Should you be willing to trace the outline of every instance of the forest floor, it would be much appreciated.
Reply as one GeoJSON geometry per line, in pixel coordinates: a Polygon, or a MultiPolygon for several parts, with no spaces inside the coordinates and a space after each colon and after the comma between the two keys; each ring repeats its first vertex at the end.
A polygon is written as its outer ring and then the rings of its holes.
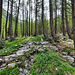
{"type": "Polygon", "coordinates": [[[12,42],[7,42],[4,47],[4,48],[0,50],[0,75],[75,75],[75,49],[73,49],[73,40],[69,39],[65,35],[65,37],[61,34],[56,35],[58,36],[58,40],[54,40],[50,38],[46,39],[42,36],[32,37],[23,38],[16,40],[12,42]],[[44,39],[42,42],[41,39],[42,38],[44,39]]]}

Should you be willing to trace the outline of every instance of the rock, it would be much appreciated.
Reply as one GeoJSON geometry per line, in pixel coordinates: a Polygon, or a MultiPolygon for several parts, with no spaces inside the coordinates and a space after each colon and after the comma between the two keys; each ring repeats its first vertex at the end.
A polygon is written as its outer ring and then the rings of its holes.
{"type": "Polygon", "coordinates": [[[14,63],[10,63],[12,64],[8,64],[8,68],[13,67],[11,68],[15,67],[16,64],[14,63]]]}
{"type": "Polygon", "coordinates": [[[24,52],[22,51],[18,51],[16,52],[17,56],[25,55],[24,54],[24,52]]]}
{"type": "Polygon", "coordinates": [[[41,43],[40,41],[41,45],[45,45],[50,43],[46,41],[42,42],[41,43]]]}
{"type": "Polygon", "coordinates": [[[33,61],[35,60],[31,59],[31,64],[33,64],[33,61]]]}
{"type": "Polygon", "coordinates": [[[43,47],[49,47],[49,45],[43,45],[43,47]]]}
{"type": "Polygon", "coordinates": [[[1,64],[2,60],[0,57],[0,62],[1,64]]]}
{"type": "Polygon", "coordinates": [[[63,56],[62,58],[66,60],[68,59],[68,56],[63,56]]]}
{"type": "Polygon", "coordinates": [[[67,42],[67,46],[68,44],[69,46],[74,44],[71,42],[67,42]]]}
{"type": "Polygon", "coordinates": [[[20,72],[24,71],[22,70],[24,69],[20,68],[20,72]]]}
{"type": "Polygon", "coordinates": [[[27,74],[28,73],[30,72],[26,69],[24,69],[23,73],[27,74]]]}
{"type": "Polygon", "coordinates": [[[72,63],[72,66],[75,67],[75,63],[72,63]]]}
{"type": "Polygon", "coordinates": [[[5,58],[5,62],[8,62],[9,60],[9,58],[5,58]]]}
{"type": "Polygon", "coordinates": [[[17,75],[25,75],[25,74],[21,72],[17,75]]]}
{"type": "Polygon", "coordinates": [[[42,37],[41,40],[42,41],[43,41],[42,37]]]}
{"type": "Polygon", "coordinates": [[[63,55],[68,55],[68,52],[62,52],[63,55]]]}
{"type": "Polygon", "coordinates": [[[75,56],[75,51],[73,51],[71,52],[70,53],[71,56],[75,56]]]}
{"type": "Polygon", "coordinates": [[[69,56],[68,55],[68,59],[71,65],[74,61],[74,58],[73,58],[69,56]]]}
{"type": "Polygon", "coordinates": [[[45,50],[41,48],[39,49],[37,50],[39,51],[43,51],[45,50]]]}

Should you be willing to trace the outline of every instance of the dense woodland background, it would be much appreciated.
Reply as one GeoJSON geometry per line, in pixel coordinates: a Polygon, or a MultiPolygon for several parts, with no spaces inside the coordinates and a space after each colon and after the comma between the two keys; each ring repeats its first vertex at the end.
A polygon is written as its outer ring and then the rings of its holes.
{"type": "MultiPolygon", "coordinates": [[[[54,38],[56,38],[56,35],[55,34],[59,33],[63,33],[64,36],[67,35],[69,36],[69,38],[73,39],[73,36],[72,34],[75,34],[75,23],[74,24],[75,18],[75,10],[74,3],[75,1],[73,0],[48,0],[46,5],[45,1],[46,2],[47,1],[41,0],[16,0],[18,1],[14,0],[0,0],[0,34],[3,39],[8,39],[8,37],[10,37],[10,41],[12,41],[17,37],[21,37],[25,36],[25,37],[30,36],[32,36],[30,35],[35,36],[39,35],[44,34],[45,37],[48,37],[50,35],[54,38]]],[[[75,39],[74,37],[74,41],[75,39]]],[[[75,35],[74,36],[75,37],[75,35]]]]}

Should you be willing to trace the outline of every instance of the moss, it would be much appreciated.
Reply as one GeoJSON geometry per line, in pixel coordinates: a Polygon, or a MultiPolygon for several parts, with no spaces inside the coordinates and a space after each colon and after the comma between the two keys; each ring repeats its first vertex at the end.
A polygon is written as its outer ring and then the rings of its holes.
{"type": "Polygon", "coordinates": [[[0,75],[18,75],[19,71],[19,68],[14,68],[16,67],[12,68],[6,68],[0,72],[0,75]]]}
{"type": "Polygon", "coordinates": [[[25,56],[18,56],[18,60],[25,61],[25,56]]]}
{"type": "Polygon", "coordinates": [[[59,53],[55,53],[57,52],[51,50],[47,48],[49,50],[46,52],[42,52],[37,55],[34,56],[34,62],[32,67],[31,68],[30,73],[33,75],[66,75],[71,74],[69,75],[74,75],[75,74],[74,70],[75,72],[75,68],[72,67],[72,65],[71,67],[69,63],[61,59],[61,55],[59,53]],[[57,71],[56,69],[57,67],[57,71]]]}

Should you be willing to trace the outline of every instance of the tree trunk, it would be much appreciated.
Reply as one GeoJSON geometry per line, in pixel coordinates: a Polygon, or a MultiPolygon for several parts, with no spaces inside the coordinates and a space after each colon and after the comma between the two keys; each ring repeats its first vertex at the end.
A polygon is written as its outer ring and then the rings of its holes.
{"type": "Polygon", "coordinates": [[[62,28],[63,34],[65,37],[65,31],[64,20],[64,0],[62,0],[62,28]]]}
{"type": "Polygon", "coordinates": [[[57,34],[57,0],[55,0],[55,34],[57,34]]]}
{"type": "Polygon", "coordinates": [[[23,31],[22,38],[24,35],[24,0],[23,1],[23,13],[22,11],[23,17],[23,31]]]}
{"type": "Polygon", "coordinates": [[[19,10],[20,4],[20,0],[19,0],[19,4],[17,13],[15,26],[15,30],[14,37],[17,37],[18,35],[18,30],[17,26],[18,22],[19,10]]]}
{"type": "Polygon", "coordinates": [[[5,28],[5,39],[7,39],[7,29],[8,17],[9,5],[9,0],[8,1],[7,13],[6,21],[5,28]]]}
{"type": "Polygon", "coordinates": [[[9,31],[10,37],[10,41],[12,41],[12,19],[13,7],[13,0],[11,2],[11,11],[10,16],[9,27],[9,31]]]}
{"type": "Polygon", "coordinates": [[[53,13],[52,4],[52,0],[49,0],[49,4],[50,14],[50,23],[51,35],[54,39],[55,38],[54,34],[53,25],[53,13]]]}
{"type": "Polygon", "coordinates": [[[32,13],[32,0],[31,2],[31,35],[33,35],[33,24],[32,13]]]}
{"type": "Polygon", "coordinates": [[[73,22],[73,34],[74,46],[75,49],[75,0],[72,0],[73,5],[72,3],[72,8],[73,20],[72,18],[73,22]]]}
{"type": "Polygon", "coordinates": [[[2,8],[3,0],[0,0],[0,37],[1,35],[1,30],[2,18],[2,8]]]}
{"type": "Polygon", "coordinates": [[[30,35],[30,0],[29,1],[29,37],[30,35]]]}
{"type": "Polygon", "coordinates": [[[35,13],[35,34],[33,35],[37,36],[37,0],[36,0],[36,4],[35,13]]]}
{"type": "Polygon", "coordinates": [[[66,0],[65,1],[65,14],[66,26],[67,32],[70,39],[71,37],[71,35],[68,22],[67,11],[67,5],[66,0]]]}
{"type": "Polygon", "coordinates": [[[44,30],[45,32],[44,27],[44,0],[42,0],[42,20],[43,32],[44,37],[45,37],[45,33],[44,30]]]}

